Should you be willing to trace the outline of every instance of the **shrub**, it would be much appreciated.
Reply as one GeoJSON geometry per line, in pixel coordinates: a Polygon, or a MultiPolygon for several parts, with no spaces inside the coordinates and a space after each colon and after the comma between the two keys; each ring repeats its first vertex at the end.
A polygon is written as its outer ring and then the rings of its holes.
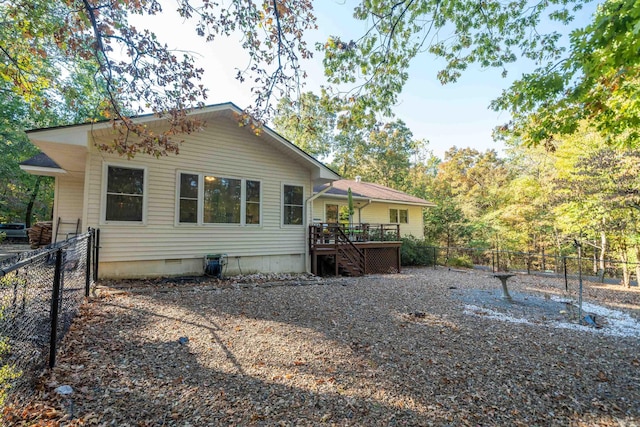
{"type": "Polygon", "coordinates": [[[471,258],[467,255],[459,255],[461,256],[453,257],[449,258],[447,265],[452,267],[456,267],[473,268],[473,262],[471,258]]]}
{"type": "MultiPolygon", "coordinates": [[[[4,406],[13,381],[21,377],[22,373],[16,366],[5,361],[6,356],[9,354],[10,348],[7,337],[0,337],[0,406],[4,406]]],[[[0,311],[0,319],[4,314],[0,311]]]]}
{"type": "Polygon", "coordinates": [[[402,237],[401,256],[401,264],[404,266],[428,266],[433,265],[433,249],[425,240],[416,238],[412,236],[402,237]]]}

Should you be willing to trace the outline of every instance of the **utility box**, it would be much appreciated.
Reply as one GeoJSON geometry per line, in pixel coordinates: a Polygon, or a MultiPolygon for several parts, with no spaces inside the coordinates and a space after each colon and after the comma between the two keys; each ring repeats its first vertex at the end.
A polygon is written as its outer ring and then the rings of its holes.
{"type": "Polygon", "coordinates": [[[206,276],[216,277],[220,279],[223,277],[223,269],[227,262],[227,254],[207,254],[204,258],[204,272],[206,276]]]}

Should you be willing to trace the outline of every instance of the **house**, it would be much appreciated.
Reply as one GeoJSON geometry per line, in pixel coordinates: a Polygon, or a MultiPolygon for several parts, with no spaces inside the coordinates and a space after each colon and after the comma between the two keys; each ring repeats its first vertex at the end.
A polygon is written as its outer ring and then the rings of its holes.
{"type": "MultiPolygon", "coordinates": [[[[207,259],[227,260],[222,273],[227,275],[260,272],[318,272],[318,265],[332,258],[335,273],[360,274],[375,272],[399,271],[399,235],[422,236],[422,208],[431,203],[376,184],[341,180],[339,175],[267,127],[257,135],[248,127],[239,126],[238,116],[243,111],[230,102],[206,107],[190,113],[207,124],[202,131],[183,136],[179,154],[160,157],[139,154],[130,159],[98,150],[96,146],[113,141],[113,127],[107,122],[38,129],[27,132],[29,139],[44,152],[22,163],[21,168],[31,174],[55,176],[55,193],[53,213],[54,239],[61,240],[91,227],[100,230],[99,277],[104,278],[128,278],[203,274],[207,259]],[[352,189],[357,221],[363,222],[346,231],[332,226],[323,226],[320,242],[316,222],[333,223],[335,211],[346,205],[348,188],[352,189]],[[381,259],[372,265],[373,258],[381,259]]],[[[165,122],[152,115],[136,117],[136,121],[160,132],[165,122]]]]}
{"type": "MultiPolygon", "coordinates": [[[[98,150],[95,144],[108,143],[113,140],[113,127],[107,122],[40,129],[27,132],[29,139],[47,155],[38,162],[31,159],[21,167],[32,174],[55,176],[54,233],[60,239],[77,229],[100,228],[100,277],[139,277],[202,274],[205,254],[225,254],[227,274],[258,272],[306,272],[310,267],[307,233],[312,218],[313,188],[339,179],[336,173],[267,127],[258,136],[248,128],[239,126],[237,116],[243,111],[231,102],[207,107],[191,113],[207,123],[202,131],[183,136],[180,154],[157,158],[140,154],[131,160],[98,150]]],[[[134,119],[152,128],[162,128],[164,121],[151,114],[134,119]]]]}
{"type": "Polygon", "coordinates": [[[362,224],[398,224],[400,237],[412,236],[418,238],[424,238],[423,208],[436,206],[431,202],[378,184],[361,181],[359,176],[354,180],[343,179],[327,184],[321,184],[314,187],[314,192],[321,195],[313,202],[313,223],[333,223],[349,221],[346,219],[348,208],[348,192],[351,188],[354,211],[352,222],[362,224]]]}
{"type": "Polygon", "coordinates": [[[359,176],[355,181],[343,179],[326,184],[319,184],[314,189],[316,196],[313,205],[313,223],[310,228],[310,240],[311,272],[318,275],[334,274],[358,275],[372,273],[390,273],[401,272],[401,243],[400,238],[409,236],[424,238],[423,219],[423,209],[435,205],[430,202],[378,184],[362,182],[359,176]],[[349,191],[353,208],[353,215],[349,219],[349,191]]]}

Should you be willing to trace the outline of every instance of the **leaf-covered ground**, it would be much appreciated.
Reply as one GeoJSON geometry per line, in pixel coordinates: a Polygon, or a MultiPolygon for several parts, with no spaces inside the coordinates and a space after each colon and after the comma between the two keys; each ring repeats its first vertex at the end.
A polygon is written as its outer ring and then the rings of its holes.
{"type": "Polygon", "coordinates": [[[640,291],[585,283],[583,314],[593,313],[598,327],[577,326],[577,306],[567,303],[577,298],[575,282],[566,294],[562,280],[520,275],[509,280],[514,303],[507,303],[500,297],[498,280],[483,272],[422,269],[407,269],[403,274],[354,278],[270,282],[257,276],[252,283],[237,284],[202,281],[112,283],[86,305],[65,340],[56,368],[42,377],[33,396],[5,409],[4,422],[13,425],[116,425],[120,426],[289,425],[537,426],[640,426],[640,291]],[[55,391],[62,385],[72,386],[73,394],[61,395],[55,391]]]}

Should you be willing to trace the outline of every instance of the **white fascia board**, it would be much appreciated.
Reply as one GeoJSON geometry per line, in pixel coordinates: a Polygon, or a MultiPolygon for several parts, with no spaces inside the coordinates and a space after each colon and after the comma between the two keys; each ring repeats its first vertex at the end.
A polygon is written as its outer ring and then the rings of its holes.
{"type": "MultiPolygon", "coordinates": [[[[322,198],[337,199],[344,200],[348,200],[348,195],[339,195],[333,194],[326,193],[322,194],[322,198]]],[[[372,200],[366,197],[356,196],[352,196],[352,200],[356,201],[360,201],[371,202],[372,200]]]]}
{"type": "Polygon", "coordinates": [[[394,200],[378,199],[371,199],[371,202],[375,202],[391,204],[406,205],[417,206],[428,207],[432,207],[436,206],[436,205],[430,202],[423,203],[421,202],[411,202],[394,200]]]}
{"type": "Polygon", "coordinates": [[[21,169],[28,173],[32,175],[41,176],[58,176],[67,174],[66,170],[59,168],[54,168],[35,166],[23,165],[19,165],[20,169],[21,169]]]}

